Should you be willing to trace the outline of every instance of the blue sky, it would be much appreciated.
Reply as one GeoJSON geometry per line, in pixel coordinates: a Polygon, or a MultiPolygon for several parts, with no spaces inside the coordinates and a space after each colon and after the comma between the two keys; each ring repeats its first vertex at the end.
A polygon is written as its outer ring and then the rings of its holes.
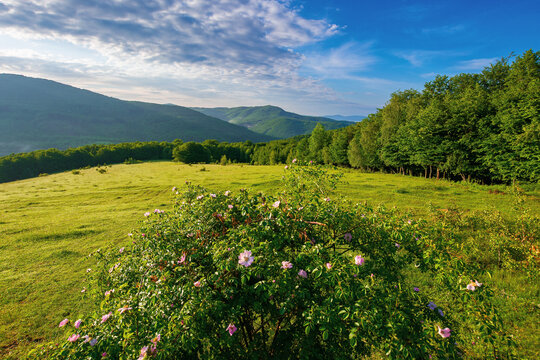
{"type": "Polygon", "coordinates": [[[184,106],[242,106],[273,104],[298,113],[314,115],[336,114],[349,115],[365,115],[384,105],[392,92],[410,88],[420,89],[437,74],[451,75],[463,72],[478,72],[496,60],[514,53],[518,55],[529,49],[540,50],[540,0],[504,1],[429,1],[249,0],[0,0],[0,73],[14,73],[50,79],[123,99],[176,104],[184,106]]]}

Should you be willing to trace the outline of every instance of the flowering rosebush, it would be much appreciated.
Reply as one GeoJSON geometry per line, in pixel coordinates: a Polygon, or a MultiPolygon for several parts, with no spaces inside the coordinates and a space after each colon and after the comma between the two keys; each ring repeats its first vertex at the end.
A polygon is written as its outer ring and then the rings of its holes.
{"type": "Polygon", "coordinates": [[[285,190],[277,197],[250,193],[246,190],[217,194],[189,184],[175,199],[174,211],[148,214],[139,232],[132,233],[133,245],[105,254],[97,252],[102,270],[96,272],[92,290],[100,304],[100,312],[77,321],[78,328],[71,327],[69,318],[59,324],[67,329],[66,340],[57,347],[37,353],[55,358],[74,359],[101,359],[103,355],[115,359],[232,358],[241,359],[264,358],[345,359],[382,355],[392,358],[457,358],[466,353],[473,333],[495,345],[504,336],[489,304],[489,285],[475,285],[475,292],[468,291],[463,282],[482,275],[470,269],[437,241],[436,233],[422,232],[421,225],[388,212],[339,202],[332,191],[339,178],[319,167],[293,165],[286,169],[285,190]],[[414,272],[433,278],[429,292],[411,282],[414,272]],[[451,306],[441,309],[430,298],[430,292],[452,300],[451,306]],[[461,324],[464,317],[489,330],[475,330],[461,324]]]}

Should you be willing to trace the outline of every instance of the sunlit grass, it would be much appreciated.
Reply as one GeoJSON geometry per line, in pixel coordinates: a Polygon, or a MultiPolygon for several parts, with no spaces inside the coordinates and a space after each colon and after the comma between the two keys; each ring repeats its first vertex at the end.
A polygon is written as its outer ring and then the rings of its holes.
{"type": "MultiPolygon", "coordinates": [[[[0,184],[0,282],[0,357],[17,358],[37,343],[54,339],[63,332],[57,326],[59,321],[66,317],[72,318],[91,310],[92,306],[82,295],[86,269],[93,264],[86,256],[96,249],[126,245],[129,241],[126,234],[136,228],[145,211],[170,208],[173,186],[182,186],[186,180],[219,191],[249,188],[255,191],[276,192],[284,171],[283,166],[211,165],[181,165],[170,162],[151,162],[131,165],[114,165],[101,175],[95,168],[82,170],[77,174],[68,172],[10,183],[0,184]]],[[[498,210],[511,219],[517,215],[511,188],[482,186],[401,176],[345,170],[344,184],[339,187],[339,193],[349,200],[396,207],[415,216],[428,215],[430,206],[447,209],[472,210],[498,210]],[[496,188],[504,193],[491,194],[488,190],[496,188]]],[[[527,205],[537,214],[540,210],[537,191],[530,191],[527,205]]]]}

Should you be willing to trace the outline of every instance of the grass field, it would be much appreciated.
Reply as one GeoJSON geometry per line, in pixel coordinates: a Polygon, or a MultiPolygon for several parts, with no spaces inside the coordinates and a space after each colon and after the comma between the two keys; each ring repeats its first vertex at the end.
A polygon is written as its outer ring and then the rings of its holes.
{"type": "MultiPolygon", "coordinates": [[[[69,172],[9,183],[0,184],[0,231],[2,235],[0,239],[0,358],[18,358],[38,342],[54,340],[62,331],[56,325],[65,317],[76,318],[78,313],[87,312],[92,306],[81,293],[84,283],[86,269],[92,266],[92,260],[86,256],[96,249],[128,244],[127,233],[136,228],[145,211],[170,208],[171,187],[183,185],[186,180],[219,191],[249,188],[256,191],[271,192],[277,191],[284,166],[200,165],[189,166],[168,162],[151,162],[131,165],[114,165],[101,174],[95,168],[82,170],[77,174],[69,172]]],[[[417,216],[429,215],[430,204],[439,208],[465,210],[498,210],[505,217],[512,218],[518,215],[511,188],[447,182],[396,175],[379,174],[345,170],[344,184],[338,188],[342,196],[355,201],[393,206],[417,216]]],[[[539,188],[526,188],[528,206],[534,214],[540,213],[539,188]]],[[[526,290],[534,311],[538,312],[538,286],[534,284],[526,290]]],[[[520,306],[522,298],[509,294],[509,306],[520,306]]],[[[534,318],[523,319],[525,324],[536,327],[534,318]]],[[[533,333],[529,342],[533,348],[539,339],[533,333]]],[[[501,281],[506,281],[506,275],[500,274],[501,281]]]]}

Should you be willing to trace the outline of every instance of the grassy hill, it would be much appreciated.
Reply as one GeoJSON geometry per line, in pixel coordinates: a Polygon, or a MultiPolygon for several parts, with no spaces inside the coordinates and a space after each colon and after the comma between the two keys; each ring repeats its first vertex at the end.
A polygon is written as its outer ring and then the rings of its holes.
{"type": "Polygon", "coordinates": [[[134,141],[171,141],[177,138],[187,141],[202,141],[206,139],[213,139],[232,142],[250,140],[255,142],[271,140],[271,137],[255,133],[247,129],[181,106],[152,104],[148,103],[124,101],[48,80],[24,77],[19,75],[0,74],[0,156],[12,153],[23,152],[54,147],[61,149],[93,143],[114,143],[134,141]]]}
{"type": "MultiPolygon", "coordinates": [[[[127,233],[138,227],[144,212],[158,208],[167,210],[171,208],[172,186],[180,186],[187,180],[217,191],[229,190],[236,192],[241,188],[249,188],[254,191],[277,192],[284,166],[255,166],[183,165],[171,162],[152,162],[131,165],[113,165],[104,173],[97,172],[94,168],[82,170],[78,173],[68,172],[8,183],[0,185],[0,226],[3,235],[0,240],[0,358],[17,358],[37,344],[56,339],[64,332],[57,327],[59,321],[67,317],[75,318],[92,310],[93,306],[81,291],[85,284],[86,269],[95,267],[94,259],[86,255],[100,248],[125,246],[130,243],[127,233]]],[[[429,217],[432,212],[430,206],[445,208],[447,216],[452,212],[485,211],[492,214],[500,212],[504,218],[516,218],[521,212],[514,208],[514,199],[509,189],[502,186],[482,186],[387,174],[368,174],[346,169],[344,182],[337,190],[352,201],[366,201],[374,205],[382,203],[388,207],[397,206],[402,212],[410,212],[412,218],[429,217]]],[[[508,319],[518,342],[522,347],[521,358],[534,358],[535,342],[538,326],[534,313],[538,295],[538,285],[505,271],[494,274],[494,288],[500,295],[501,307],[511,315],[508,319]]],[[[528,205],[533,213],[540,213],[539,192],[529,191],[528,205]]]]}
{"type": "Polygon", "coordinates": [[[298,135],[309,134],[319,122],[328,130],[334,129],[351,125],[351,122],[343,121],[337,121],[332,119],[321,117],[305,116],[285,111],[279,107],[267,105],[268,106],[223,108],[192,108],[209,116],[217,117],[230,123],[243,126],[255,132],[277,138],[287,138],[298,135]]]}

